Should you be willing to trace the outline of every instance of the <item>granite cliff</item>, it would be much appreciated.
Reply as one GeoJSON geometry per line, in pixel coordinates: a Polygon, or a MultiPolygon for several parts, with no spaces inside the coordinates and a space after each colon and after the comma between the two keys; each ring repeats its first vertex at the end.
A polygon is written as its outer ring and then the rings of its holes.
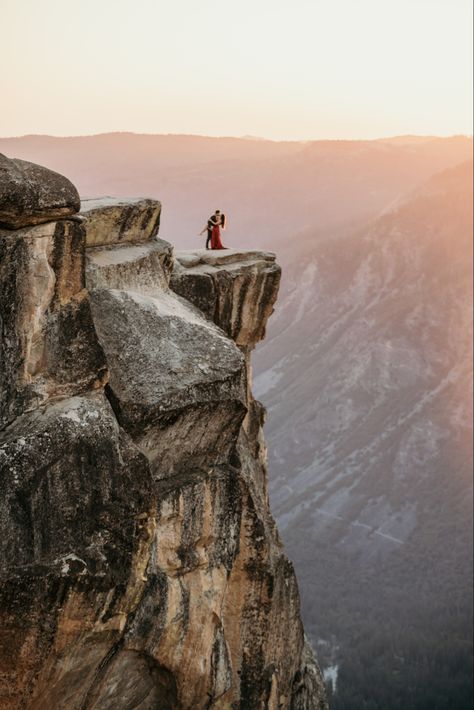
{"type": "Polygon", "coordinates": [[[0,708],[132,709],[245,708],[326,709],[322,679],[302,629],[297,585],[292,565],[285,556],[268,504],[262,405],[252,398],[250,352],[263,335],[278,292],[280,270],[273,254],[262,252],[174,253],[171,245],[157,238],[161,204],[151,200],[86,202],[79,217],[73,186],[59,175],[2,157],[0,165],[0,315],[2,327],[0,378],[0,468],[3,494],[0,504],[1,591],[0,708]],[[28,199],[21,193],[26,174],[28,199]]]}

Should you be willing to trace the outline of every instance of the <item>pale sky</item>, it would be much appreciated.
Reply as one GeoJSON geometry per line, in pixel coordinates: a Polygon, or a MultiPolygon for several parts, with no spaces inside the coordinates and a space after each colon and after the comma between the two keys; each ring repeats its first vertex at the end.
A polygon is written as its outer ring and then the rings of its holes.
{"type": "Polygon", "coordinates": [[[472,0],[168,0],[0,0],[2,35],[0,46],[0,136],[42,133],[57,135],[79,135],[121,130],[151,133],[187,133],[211,135],[254,135],[277,139],[372,138],[406,133],[447,135],[472,132],[472,0]]]}

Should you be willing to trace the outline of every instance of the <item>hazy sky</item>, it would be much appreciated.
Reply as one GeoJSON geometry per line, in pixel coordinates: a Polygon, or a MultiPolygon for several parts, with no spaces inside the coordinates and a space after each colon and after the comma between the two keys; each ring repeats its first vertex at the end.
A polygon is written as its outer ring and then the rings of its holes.
{"type": "Polygon", "coordinates": [[[36,133],[70,135],[119,130],[154,133],[192,133],[212,135],[256,135],[279,139],[375,137],[406,133],[435,134],[472,133],[472,0],[168,0],[0,0],[2,35],[0,46],[0,136],[36,133]]]}

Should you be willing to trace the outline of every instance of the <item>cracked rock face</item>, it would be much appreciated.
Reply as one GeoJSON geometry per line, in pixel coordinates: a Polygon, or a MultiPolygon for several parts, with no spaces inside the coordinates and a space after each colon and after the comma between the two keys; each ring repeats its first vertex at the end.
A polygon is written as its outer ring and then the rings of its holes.
{"type": "Polygon", "coordinates": [[[193,252],[178,252],[171,280],[171,288],[177,293],[192,302],[209,318],[222,328],[240,347],[253,348],[258,341],[264,338],[266,322],[273,311],[273,306],[277,296],[281,273],[281,269],[275,262],[275,255],[267,252],[229,250],[224,251],[200,250],[193,252]]]}
{"type": "Polygon", "coordinates": [[[159,229],[161,210],[161,204],[158,200],[136,198],[127,200],[121,200],[105,197],[106,198],[88,199],[82,200],[81,209],[81,215],[87,219],[87,246],[101,246],[111,244],[119,244],[128,242],[137,243],[148,241],[157,235],[159,229]]]}
{"type": "Polygon", "coordinates": [[[4,333],[0,347],[0,427],[6,425],[23,412],[54,397],[73,395],[101,386],[106,374],[106,363],[92,323],[89,295],[85,288],[84,261],[84,230],[81,225],[70,221],[60,221],[14,231],[0,230],[0,315],[4,333]]]}
{"type": "Polygon", "coordinates": [[[80,707],[80,699],[95,670],[89,667],[91,656],[99,660],[105,648],[116,640],[124,615],[130,612],[143,584],[147,555],[151,540],[153,499],[150,495],[150,471],[146,460],[119,426],[102,392],[81,397],[66,398],[19,417],[0,437],[0,468],[4,493],[0,506],[1,552],[0,616],[3,631],[0,643],[0,665],[2,672],[0,707],[80,707]],[[102,635],[95,649],[87,649],[88,631],[97,623],[102,635]],[[60,673],[56,664],[70,663],[70,669],[60,673]],[[69,700],[76,690],[80,695],[70,706],[69,700]]]}
{"type": "Polygon", "coordinates": [[[134,516],[142,513],[150,507],[146,492],[149,488],[150,476],[148,463],[117,424],[110,405],[101,392],[80,397],[61,399],[45,408],[41,408],[20,417],[1,435],[0,466],[4,474],[0,517],[2,562],[9,569],[26,567],[44,572],[50,566],[65,574],[75,566],[79,572],[89,571],[95,574],[119,574],[123,580],[127,578],[126,566],[130,561],[128,553],[134,537],[134,516]]]}
{"type": "Polygon", "coordinates": [[[65,177],[42,166],[18,159],[10,159],[0,153],[0,227],[8,229],[18,229],[22,227],[44,223],[74,215],[80,208],[80,198],[75,186],[65,177]]]}
{"type": "Polygon", "coordinates": [[[212,709],[325,710],[324,685],[301,626],[297,585],[292,565],[284,554],[268,504],[262,406],[251,397],[249,351],[263,334],[277,294],[279,271],[272,255],[254,252],[203,256],[200,252],[174,258],[171,246],[154,238],[136,244],[122,243],[107,219],[97,215],[85,225],[94,235],[85,261],[85,227],[67,220],[0,235],[2,302],[0,473],[3,495],[0,504],[0,624],[0,708],[208,710],[212,709]],[[210,285],[210,305],[206,305],[200,282],[210,285]]]}
{"type": "Polygon", "coordinates": [[[245,412],[245,362],[239,350],[214,325],[207,322],[197,311],[168,291],[152,297],[130,291],[98,290],[92,293],[93,313],[99,339],[106,355],[110,370],[109,392],[120,423],[131,434],[153,463],[156,474],[160,477],[172,475],[182,467],[209,465],[227,460],[245,412]]]}

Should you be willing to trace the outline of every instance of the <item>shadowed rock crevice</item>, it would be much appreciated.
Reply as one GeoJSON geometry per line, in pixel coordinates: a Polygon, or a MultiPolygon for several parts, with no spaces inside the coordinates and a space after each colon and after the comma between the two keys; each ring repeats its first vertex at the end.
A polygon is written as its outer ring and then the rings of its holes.
{"type": "Polygon", "coordinates": [[[118,707],[128,710],[150,710],[155,707],[164,710],[180,710],[175,679],[169,670],[161,666],[150,655],[139,652],[127,650],[120,650],[112,659],[96,687],[87,700],[83,710],[114,710],[118,707]]]}

